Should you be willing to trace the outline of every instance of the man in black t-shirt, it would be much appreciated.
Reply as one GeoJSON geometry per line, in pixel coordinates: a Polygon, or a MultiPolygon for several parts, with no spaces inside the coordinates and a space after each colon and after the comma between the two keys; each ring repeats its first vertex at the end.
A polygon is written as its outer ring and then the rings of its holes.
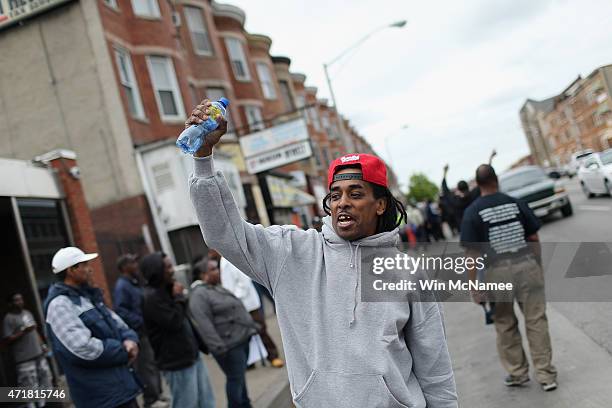
{"type": "MultiPolygon", "coordinates": [[[[487,265],[484,278],[488,282],[513,283],[513,290],[504,297],[496,297],[495,314],[494,318],[497,335],[497,347],[502,364],[509,374],[504,381],[507,386],[519,386],[529,381],[528,362],[523,349],[521,336],[513,306],[515,298],[525,317],[526,332],[537,379],[544,391],[556,389],[556,368],[551,364],[552,352],[546,313],[546,304],[544,294],[544,282],[538,233],[541,223],[527,204],[498,191],[498,181],[494,169],[489,165],[480,165],[476,172],[476,180],[482,194],[465,211],[461,227],[461,243],[472,257],[485,256],[487,265]]],[[[474,301],[479,304],[485,300],[482,293],[475,291],[472,295],[474,301]]],[[[472,281],[476,279],[476,270],[469,270],[469,277],[472,281]]]]}

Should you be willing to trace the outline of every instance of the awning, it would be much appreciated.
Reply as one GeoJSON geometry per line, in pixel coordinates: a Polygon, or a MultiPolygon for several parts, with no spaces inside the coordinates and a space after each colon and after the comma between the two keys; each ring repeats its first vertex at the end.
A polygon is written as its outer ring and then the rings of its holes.
{"type": "Polygon", "coordinates": [[[291,185],[287,180],[280,178],[267,175],[266,179],[273,206],[276,207],[285,208],[305,206],[314,204],[316,201],[315,197],[291,185]]]}

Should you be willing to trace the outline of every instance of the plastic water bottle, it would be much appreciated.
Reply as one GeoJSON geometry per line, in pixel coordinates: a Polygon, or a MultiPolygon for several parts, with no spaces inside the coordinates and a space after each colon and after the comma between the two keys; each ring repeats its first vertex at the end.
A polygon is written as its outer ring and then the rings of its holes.
{"type": "Polygon", "coordinates": [[[194,154],[202,145],[206,136],[213,131],[219,126],[217,119],[220,116],[226,119],[226,110],[229,104],[229,100],[225,98],[221,98],[217,101],[211,103],[213,104],[208,108],[210,112],[208,119],[202,123],[193,125],[183,131],[179,136],[175,144],[185,153],[194,154]]]}

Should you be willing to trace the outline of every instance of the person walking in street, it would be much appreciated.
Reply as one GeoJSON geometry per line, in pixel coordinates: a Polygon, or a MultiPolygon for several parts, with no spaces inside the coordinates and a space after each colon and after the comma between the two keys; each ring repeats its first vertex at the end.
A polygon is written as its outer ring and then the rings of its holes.
{"type": "Polygon", "coordinates": [[[449,188],[446,179],[449,167],[447,163],[443,170],[443,178],[441,186],[442,195],[448,206],[450,206],[455,222],[459,230],[460,228],[465,210],[478,196],[480,192],[470,192],[468,183],[461,179],[457,184],[456,192],[452,192],[449,188]]]}
{"type": "Polygon", "coordinates": [[[267,331],[264,314],[261,303],[260,297],[251,279],[227,260],[226,258],[222,258],[218,252],[211,250],[209,252],[209,259],[217,260],[219,263],[221,278],[221,285],[241,300],[244,306],[259,327],[258,332],[268,355],[267,357],[273,368],[280,368],[284,366],[283,360],[279,358],[278,348],[270,336],[267,331]]]}
{"type": "MultiPolygon", "coordinates": [[[[9,309],[3,321],[3,336],[2,343],[9,346],[16,365],[17,381],[17,386],[31,388],[48,388],[53,385],[52,374],[46,356],[47,348],[43,341],[32,313],[25,308],[23,297],[21,293],[14,293],[9,296],[9,309]]],[[[35,403],[30,403],[28,407],[34,407],[35,403]]],[[[39,408],[45,403],[38,403],[39,408]]]]}
{"type": "Polygon", "coordinates": [[[187,298],[183,295],[184,287],[174,279],[174,269],[170,258],[162,252],[146,255],[140,262],[140,270],[146,282],[144,290],[143,316],[145,325],[155,356],[157,366],[170,388],[173,408],[215,408],[215,400],[207,368],[200,353],[198,342],[188,317],[187,298]]]}
{"type": "Polygon", "coordinates": [[[142,310],[143,304],[143,290],[140,284],[137,256],[130,254],[125,254],[118,258],[117,265],[120,275],[115,285],[113,297],[115,311],[127,324],[133,330],[138,334],[140,342],[140,351],[135,364],[136,371],[143,384],[143,392],[145,408],[166,408],[170,404],[160,399],[162,388],[160,375],[155,363],[155,356],[145,329],[142,310]]]}
{"type": "Polygon", "coordinates": [[[242,301],[221,285],[221,274],[219,268],[219,261],[209,256],[208,261],[202,261],[195,265],[194,272],[200,280],[196,280],[191,286],[192,290],[189,301],[189,309],[198,329],[201,338],[211,352],[226,376],[226,392],[228,404],[228,408],[251,408],[247,390],[246,373],[250,339],[257,331],[257,326],[243,305],[242,301]]]}
{"type": "Polygon", "coordinates": [[[59,249],[52,259],[52,269],[60,281],[51,286],[44,304],[44,312],[53,351],[65,374],[72,400],[77,408],[138,408],[136,398],[140,392],[140,386],[131,365],[137,358],[139,350],[137,334],[127,326],[123,320],[104,304],[102,291],[89,285],[92,269],[87,262],[97,257],[97,253],[87,254],[75,246],[59,249]]]}
{"type": "Polygon", "coordinates": [[[428,235],[432,238],[437,242],[445,239],[442,229],[442,219],[439,204],[435,201],[428,199],[426,203],[426,219],[427,231],[428,235]]]}
{"type": "MultiPolygon", "coordinates": [[[[527,204],[498,191],[498,181],[494,168],[484,163],[476,170],[476,180],[482,195],[466,209],[463,219],[461,231],[461,244],[467,249],[468,255],[473,257],[486,256],[487,262],[485,277],[487,282],[514,283],[514,290],[510,295],[502,299],[496,298],[494,321],[497,334],[497,349],[502,364],[508,373],[504,383],[508,386],[519,386],[529,381],[529,365],[523,348],[521,335],[517,318],[514,312],[514,300],[516,300],[525,318],[525,328],[537,379],[543,390],[550,391],[557,388],[557,372],[552,363],[552,350],[546,313],[546,303],[544,293],[544,282],[538,233],[541,223],[527,204]]],[[[487,300],[482,292],[473,292],[474,303],[480,304],[487,300]]],[[[476,278],[476,270],[471,269],[468,276],[473,282],[476,278]]]]}
{"type": "MultiPolygon", "coordinates": [[[[385,163],[377,157],[366,154],[349,154],[336,159],[328,169],[328,194],[323,202],[326,212],[321,233],[313,229],[306,231],[285,226],[252,225],[243,220],[222,172],[215,170],[212,150],[227,129],[227,123],[221,118],[219,128],[206,136],[205,144],[195,153],[194,172],[189,181],[190,194],[206,244],[217,250],[239,269],[270,291],[277,305],[277,316],[282,335],[293,402],[299,408],[333,407],[338,408],[375,407],[454,408],[458,406],[454,377],[446,341],[441,308],[437,302],[384,302],[360,303],[359,296],[361,257],[365,249],[380,250],[397,254],[398,225],[405,216],[403,205],[389,192],[385,163]]],[[[200,123],[208,118],[210,102],[205,101],[194,109],[185,126],[200,123]]]]}

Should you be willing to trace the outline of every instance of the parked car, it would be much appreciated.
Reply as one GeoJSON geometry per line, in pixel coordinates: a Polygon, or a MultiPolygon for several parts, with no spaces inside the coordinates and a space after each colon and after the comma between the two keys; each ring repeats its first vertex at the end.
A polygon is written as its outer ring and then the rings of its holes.
{"type": "Polygon", "coordinates": [[[568,194],[563,185],[559,180],[551,179],[547,174],[545,170],[538,166],[525,166],[509,171],[499,176],[500,191],[522,200],[526,202],[533,210],[536,216],[543,217],[558,211],[565,217],[571,216],[573,212],[572,206],[568,194]]]}
{"type": "Polygon", "coordinates": [[[596,194],[601,194],[612,195],[612,149],[607,150],[599,153],[594,153],[587,158],[583,163],[578,172],[578,176],[583,191],[588,198],[592,197],[596,194]]]}
{"type": "Polygon", "coordinates": [[[584,149],[586,150],[579,151],[572,154],[571,157],[569,165],[571,170],[575,176],[577,174],[580,168],[583,161],[589,156],[595,152],[591,149],[584,149]]]}
{"type": "Polygon", "coordinates": [[[565,176],[568,176],[567,172],[564,168],[558,167],[548,167],[543,170],[547,173],[547,174],[549,178],[555,179],[559,179],[565,176]]]}

